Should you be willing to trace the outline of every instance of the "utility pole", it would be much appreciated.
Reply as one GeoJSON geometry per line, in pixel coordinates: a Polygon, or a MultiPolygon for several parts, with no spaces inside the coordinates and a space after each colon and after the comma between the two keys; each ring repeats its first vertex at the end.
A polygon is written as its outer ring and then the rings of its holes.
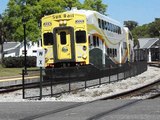
{"type": "Polygon", "coordinates": [[[27,74],[27,56],[26,43],[26,20],[23,16],[22,20],[24,33],[24,64],[25,74],[27,74]]]}
{"type": "Polygon", "coordinates": [[[159,54],[158,52],[159,57],[159,61],[158,59],[159,63],[159,68],[160,66],[160,30],[159,33],[159,40],[158,44],[159,48],[159,54]]]}
{"type": "Polygon", "coordinates": [[[1,13],[0,16],[0,65],[2,63],[3,59],[3,44],[4,40],[3,39],[3,23],[1,13]]]}
{"type": "Polygon", "coordinates": [[[24,9],[26,5],[26,0],[24,0],[22,4],[23,6],[23,7],[22,11],[23,15],[22,19],[23,27],[24,32],[23,30],[24,36],[24,68],[25,72],[24,70],[26,76],[27,74],[27,56],[26,43],[27,45],[26,38],[26,24],[27,20],[25,16],[26,16],[24,12],[24,9]]]}

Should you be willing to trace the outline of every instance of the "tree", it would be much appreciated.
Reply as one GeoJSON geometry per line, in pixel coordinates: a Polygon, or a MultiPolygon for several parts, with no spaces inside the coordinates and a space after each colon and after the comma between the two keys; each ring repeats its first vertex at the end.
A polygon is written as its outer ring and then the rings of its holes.
{"type": "Polygon", "coordinates": [[[23,41],[23,31],[22,18],[23,16],[26,20],[27,18],[26,25],[26,36],[28,41],[37,41],[40,37],[40,30],[38,27],[38,22],[41,18],[42,16],[55,13],[64,11],[65,6],[65,2],[63,2],[63,0],[24,0],[9,0],[8,6],[4,14],[4,23],[7,28],[8,34],[9,34],[7,38],[8,40],[15,41],[23,41]]]}
{"type": "Polygon", "coordinates": [[[148,32],[149,27],[148,24],[144,24],[146,25],[138,26],[132,30],[132,34],[135,35],[139,38],[141,38],[146,37],[144,38],[149,37],[150,37],[149,33],[148,32]]]}
{"type": "Polygon", "coordinates": [[[124,21],[124,26],[128,27],[131,32],[137,25],[138,27],[138,23],[135,21],[124,21]]]}
{"type": "Polygon", "coordinates": [[[64,0],[65,2],[66,7],[65,5],[66,9],[67,10],[71,10],[72,7],[77,7],[77,9],[81,9],[82,8],[82,4],[77,0],[64,0]]]}
{"type": "Polygon", "coordinates": [[[40,16],[42,16],[52,14],[61,12],[65,11],[66,4],[64,0],[40,0],[38,5],[40,6],[39,12],[40,10],[41,14],[40,16]]]}
{"type": "Polygon", "coordinates": [[[84,9],[93,10],[97,11],[102,14],[105,14],[107,7],[107,5],[102,3],[102,0],[85,0],[83,6],[84,9]]]}
{"type": "Polygon", "coordinates": [[[23,29],[22,18],[24,18],[27,20],[26,23],[26,39],[29,41],[34,41],[32,42],[39,40],[40,36],[40,30],[38,27],[38,21],[45,15],[47,15],[62,12],[69,10],[73,7],[77,7],[79,9],[83,7],[83,8],[88,9],[95,10],[99,12],[104,14],[106,10],[107,5],[103,4],[102,5],[102,0],[85,0],[83,5],[78,1],[80,0],[9,0],[9,2],[5,11],[4,16],[4,26],[6,26],[6,34],[7,40],[14,41],[23,41],[23,29]]]}
{"type": "Polygon", "coordinates": [[[148,30],[150,37],[159,37],[160,35],[160,19],[156,18],[158,19],[155,19],[155,21],[149,24],[149,29],[148,30]]]}
{"type": "Polygon", "coordinates": [[[159,37],[160,35],[160,19],[156,18],[158,19],[155,19],[155,21],[151,23],[145,24],[144,25],[135,27],[132,31],[133,36],[137,36],[138,38],[142,38],[153,37],[151,38],[155,37],[159,37]]]}

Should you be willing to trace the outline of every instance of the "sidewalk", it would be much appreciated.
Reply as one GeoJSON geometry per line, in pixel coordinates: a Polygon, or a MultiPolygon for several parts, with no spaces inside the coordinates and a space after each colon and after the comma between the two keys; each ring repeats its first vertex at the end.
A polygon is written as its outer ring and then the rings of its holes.
{"type": "Polygon", "coordinates": [[[15,76],[10,76],[0,77],[0,81],[3,80],[5,80],[15,78],[22,78],[22,75],[17,75],[15,76]]]}

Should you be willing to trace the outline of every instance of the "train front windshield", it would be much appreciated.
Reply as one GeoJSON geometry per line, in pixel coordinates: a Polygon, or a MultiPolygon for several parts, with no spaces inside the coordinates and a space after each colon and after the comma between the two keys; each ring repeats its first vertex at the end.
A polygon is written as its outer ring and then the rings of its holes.
{"type": "Polygon", "coordinates": [[[45,33],[43,34],[43,38],[44,42],[43,40],[45,46],[52,45],[53,45],[54,41],[53,43],[53,34],[51,33],[45,33]]]}
{"type": "Polygon", "coordinates": [[[86,41],[86,31],[76,31],[76,43],[85,43],[86,41]]]}

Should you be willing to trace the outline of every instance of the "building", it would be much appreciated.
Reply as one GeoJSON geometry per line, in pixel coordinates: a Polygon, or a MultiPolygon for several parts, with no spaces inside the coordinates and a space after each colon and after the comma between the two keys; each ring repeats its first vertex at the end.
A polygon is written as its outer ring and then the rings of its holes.
{"type": "Polygon", "coordinates": [[[139,49],[147,50],[147,56],[148,62],[156,61],[160,61],[160,39],[158,38],[142,38],[138,39],[139,41],[139,49]]]}
{"type": "MultiPolygon", "coordinates": [[[[4,42],[3,47],[4,57],[8,57],[11,56],[13,57],[24,56],[24,43],[22,42],[23,43],[17,42],[4,42]]],[[[39,48],[40,48],[39,42],[37,43],[28,42],[26,46],[27,54],[27,56],[36,56],[37,50],[39,48]]]]}

